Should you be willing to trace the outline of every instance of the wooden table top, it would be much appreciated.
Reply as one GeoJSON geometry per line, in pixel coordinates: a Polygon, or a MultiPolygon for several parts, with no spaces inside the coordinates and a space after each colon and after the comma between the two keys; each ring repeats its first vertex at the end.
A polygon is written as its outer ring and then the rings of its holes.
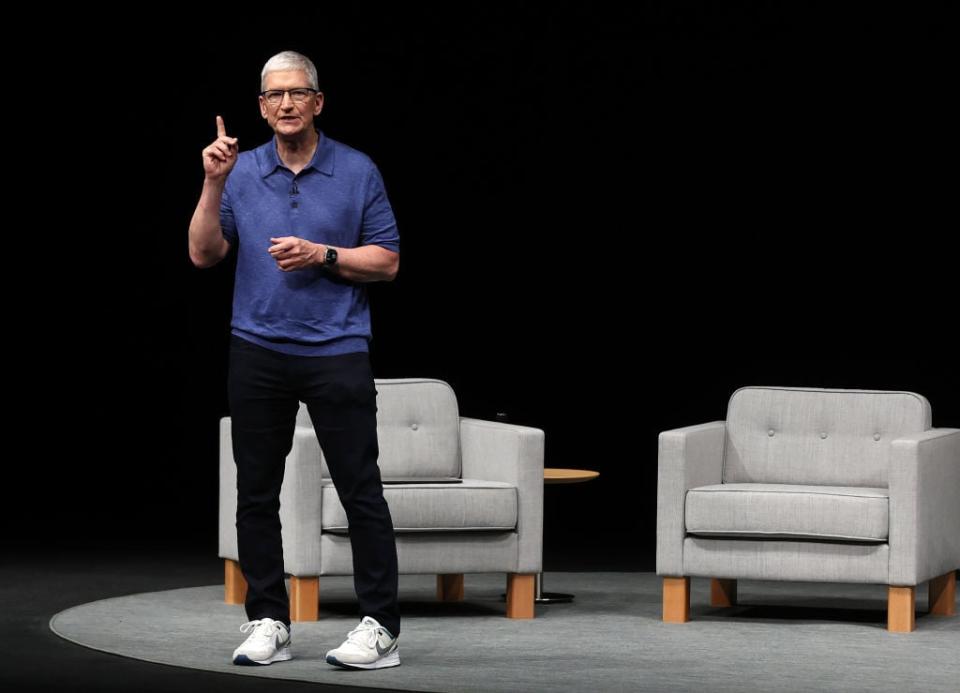
{"type": "Polygon", "coordinates": [[[544,479],[545,483],[574,483],[588,481],[599,477],[599,472],[591,470],[574,469],[564,468],[544,468],[544,479]]]}

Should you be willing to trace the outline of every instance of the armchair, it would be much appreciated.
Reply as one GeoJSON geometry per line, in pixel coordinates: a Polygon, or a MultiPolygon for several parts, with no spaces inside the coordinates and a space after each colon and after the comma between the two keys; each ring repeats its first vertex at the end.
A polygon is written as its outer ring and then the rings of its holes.
{"type": "Polygon", "coordinates": [[[711,604],[720,607],[736,603],[736,579],[784,580],[886,584],[888,588],[888,631],[913,631],[917,585],[929,581],[929,611],[935,614],[954,615],[956,570],[960,565],[960,429],[931,428],[931,408],[925,397],[908,392],[762,387],[746,387],[735,392],[729,400],[726,420],[666,431],[658,437],[657,575],[663,576],[663,621],[682,622],[689,620],[689,577],[711,577],[711,604]]]}
{"type": "MultiPolygon", "coordinates": [[[[444,601],[463,600],[466,572],[507,572],[507,617],[534,618],[534,577],[541,571],[544,435],[540,429],[460,417],[454,392],[446,382],[427,379],[377,379],[379,462],[384,491],[394,524],[400,574],[437,574],[437,598],[444,601]]],[[[335,489],[305,405],[300,406],[292,451],[287,457],[280,499],[284,569],[290,576],[291,620],[310,621],[318,619],[320,576],[353,574],[352,554],[346,514],[335,489]]],[[[236,469],[232,453],[229,416],[222,418],[220,426],[219,554],[225,561],[225,602],[243,604],[247,587],[238,563],[236,527],[236,469]]]]}

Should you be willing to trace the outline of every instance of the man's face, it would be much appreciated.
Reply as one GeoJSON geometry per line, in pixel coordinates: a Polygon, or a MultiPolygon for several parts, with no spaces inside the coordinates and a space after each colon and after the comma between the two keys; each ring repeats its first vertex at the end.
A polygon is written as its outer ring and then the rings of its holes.
{"type": "Polygon", "coordinates": [[[292,138],[296,137],[311,128],[314,118],[321,113],[323,102],[323,94],[310,89],[306,73],[299,70],[287,70],[268,73],[265,82],[266,97],[262,94],[259,98],[261,113],[278,136],[292,138]],[[279,92],[271,95],[271,91],[279,92]]]}

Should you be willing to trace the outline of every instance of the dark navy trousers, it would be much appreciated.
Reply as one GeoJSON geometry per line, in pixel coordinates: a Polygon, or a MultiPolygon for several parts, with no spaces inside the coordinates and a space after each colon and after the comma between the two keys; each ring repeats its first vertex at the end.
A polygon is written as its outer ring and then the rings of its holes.
{"type": "Polygon", "coordinates": [[[236,522],[240,568],[248,584],[245,606],[248,620],[270,617],[290,625],[288,594],[285,587],[279,503],[286,456],[290,453],[300,400],[306,403],[335,488],[347,514],[360,616],[373,616],[394,635],[401,633],[398,594],[398,563],[392,519],[384,495],[378,460],[376,391],[368,353],[361,352],[330,356],[294,356],[268,349],[231,335],[228,387],[234,457],[237,469],[237,509],[236,522]]]}

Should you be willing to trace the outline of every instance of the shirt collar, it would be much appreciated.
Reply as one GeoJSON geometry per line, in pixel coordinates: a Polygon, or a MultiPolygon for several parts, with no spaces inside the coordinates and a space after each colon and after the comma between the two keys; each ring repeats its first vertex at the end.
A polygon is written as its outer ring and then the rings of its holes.
{"type": "MultiPolygon", "coordinates": [[[[317,147],[311,160],[302,170],[313,169],[332,177],[334,169],[334,146],[329,139],[321,130],[317,130],[319,138],[317,147]]],[[[283,165],[277,152],[276,135],[262,147],[261,155],[258,159],[260,175],[264,178],[283,165]]]]}

